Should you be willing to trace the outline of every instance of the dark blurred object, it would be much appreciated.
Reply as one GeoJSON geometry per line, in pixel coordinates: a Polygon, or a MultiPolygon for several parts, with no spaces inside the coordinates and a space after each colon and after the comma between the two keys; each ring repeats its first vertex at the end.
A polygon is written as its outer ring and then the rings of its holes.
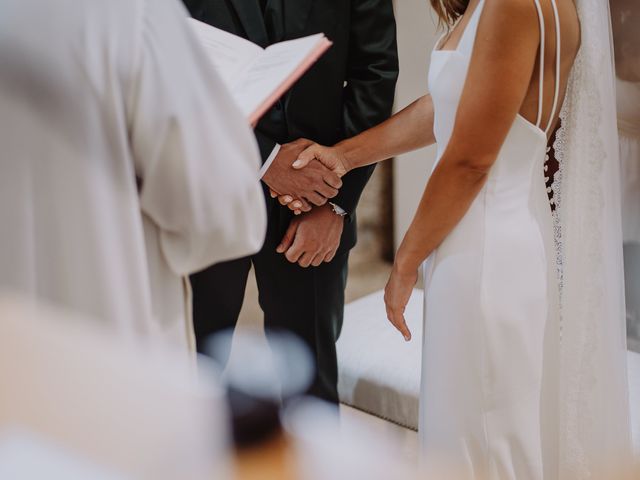
{"type": "Polygon", "coordinates": [[[228,389],[228,399],[232,417],[233,436],[236,447],[241,448],[251,447],[272,438],[281,431],[279,413],[281,405],[307,391],[314,377],[315,370],[310,351],[302,341],[293,334],[283,331],[267,331],[266,336],[260,331],[240,329],[234,334],[230,329],[215,335],[207,342],[207,352],[216,362],[227,365],[222,378],[228,389]]]}
{"type": "Polygon", "coordinates": [[[253,396],[235,388],[228,386],[228,399],[232,417],[233,440],[236,447],[241,448],[251,447],[271,439],[281,431],[279,415],[280,403],[270,399],[253,396]]]}

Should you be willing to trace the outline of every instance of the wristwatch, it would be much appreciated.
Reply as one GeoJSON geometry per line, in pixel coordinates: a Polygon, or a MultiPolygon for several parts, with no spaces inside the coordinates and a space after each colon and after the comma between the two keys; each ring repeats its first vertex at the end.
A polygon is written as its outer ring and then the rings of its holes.
{"type": "Polygon", "coordinates": [[[338,205],[332,202],[329,202],[329,204],[332,208],[332,211],[337,215],[341,217],[343,217],[347,215],[347,212],[342,208],[338,205]]]}

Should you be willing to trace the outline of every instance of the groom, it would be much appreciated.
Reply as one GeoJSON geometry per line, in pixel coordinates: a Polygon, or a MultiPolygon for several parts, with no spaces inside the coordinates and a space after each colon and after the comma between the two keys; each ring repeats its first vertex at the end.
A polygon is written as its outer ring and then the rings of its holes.
{"type": "MultiPolygon", "coordinates": [[[[269,189],[288,194],[280,186],[296,174],[290,167],[305,144],[291,141],[303,137],[329,146],[385,120],[391,113],[398,73],[395,21],[391,0],[184,0],[194,18],[248,39],[261,46],[322,32],[333,42],[333,46],[319,61],[260,121],[255,131],[265,165],[263,178],[268,214],[268,229],[263,249],[257,255],[213,266],[193,276],[194,320],[198,349],[202,351],[204,339],[212,333],[235,326],[243,301],[249,269],[254,266],[266,328],[287,329],[302,338],[310,348],[316,361],[317,375],[309,393],[337,403],[337,365],[335,343],[341,330],[349,251],[356,243],[356,209],[361,193],[373,171],[370,167],[354,171],[344,178],[342,188],[332,200],[296,218],[268,194],[269,189]]],[[[323,203],[332,193],[321,192],[314,203],[323,203]]]]}

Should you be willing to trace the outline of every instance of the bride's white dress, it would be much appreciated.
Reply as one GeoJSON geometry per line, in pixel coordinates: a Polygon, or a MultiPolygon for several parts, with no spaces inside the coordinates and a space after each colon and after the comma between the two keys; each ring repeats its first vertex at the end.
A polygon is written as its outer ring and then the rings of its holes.
{"type": "MultiPolygon", "coordinates": [[[[425,321],[419,431],[425,459],[450,462],[465,466],[468,478],[525,480],[543,478],[542,427],[548,420],[542,418],[545,390],[544,346],[545,330],[556,323],[558,312],[553,221],[543,173],[548,140],[545,130],[517,115],[485,185],[462,220],[425,264],[425,321]]],[[[433,50],[431,59],[429,85],[435,109],[434,130],[440,159],[450,138],[469,65],[478,25],[484,4],[482,0],[473,12],[456,50],[433,50]]]]}

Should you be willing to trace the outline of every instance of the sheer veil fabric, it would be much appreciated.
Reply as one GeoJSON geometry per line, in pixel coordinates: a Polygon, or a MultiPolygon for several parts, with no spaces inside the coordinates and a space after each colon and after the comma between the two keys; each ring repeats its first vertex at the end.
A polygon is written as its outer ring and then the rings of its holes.
{"type": "Polygon", "coordinates": [[[631,439],[629,413],[621,220],[621,194],[616,123],[615,82],[609,6],[606,0],[576,0],[581,26],[581,47],[573,68],[561,116],[562,121],[554,146],[560,169],[553,186],[556,203],[555,219],[560,299],[560,317],[556,335],[549,335],[550,342],[560,341],[549,347],[556,369],[549,368],[559,403],[556,420],[545,426],[558,440],[558,457],[550,468],[557,469],[557,475],[549,478],[572,479],[612,478],[610,473],[631,458],[631,439]]]}

